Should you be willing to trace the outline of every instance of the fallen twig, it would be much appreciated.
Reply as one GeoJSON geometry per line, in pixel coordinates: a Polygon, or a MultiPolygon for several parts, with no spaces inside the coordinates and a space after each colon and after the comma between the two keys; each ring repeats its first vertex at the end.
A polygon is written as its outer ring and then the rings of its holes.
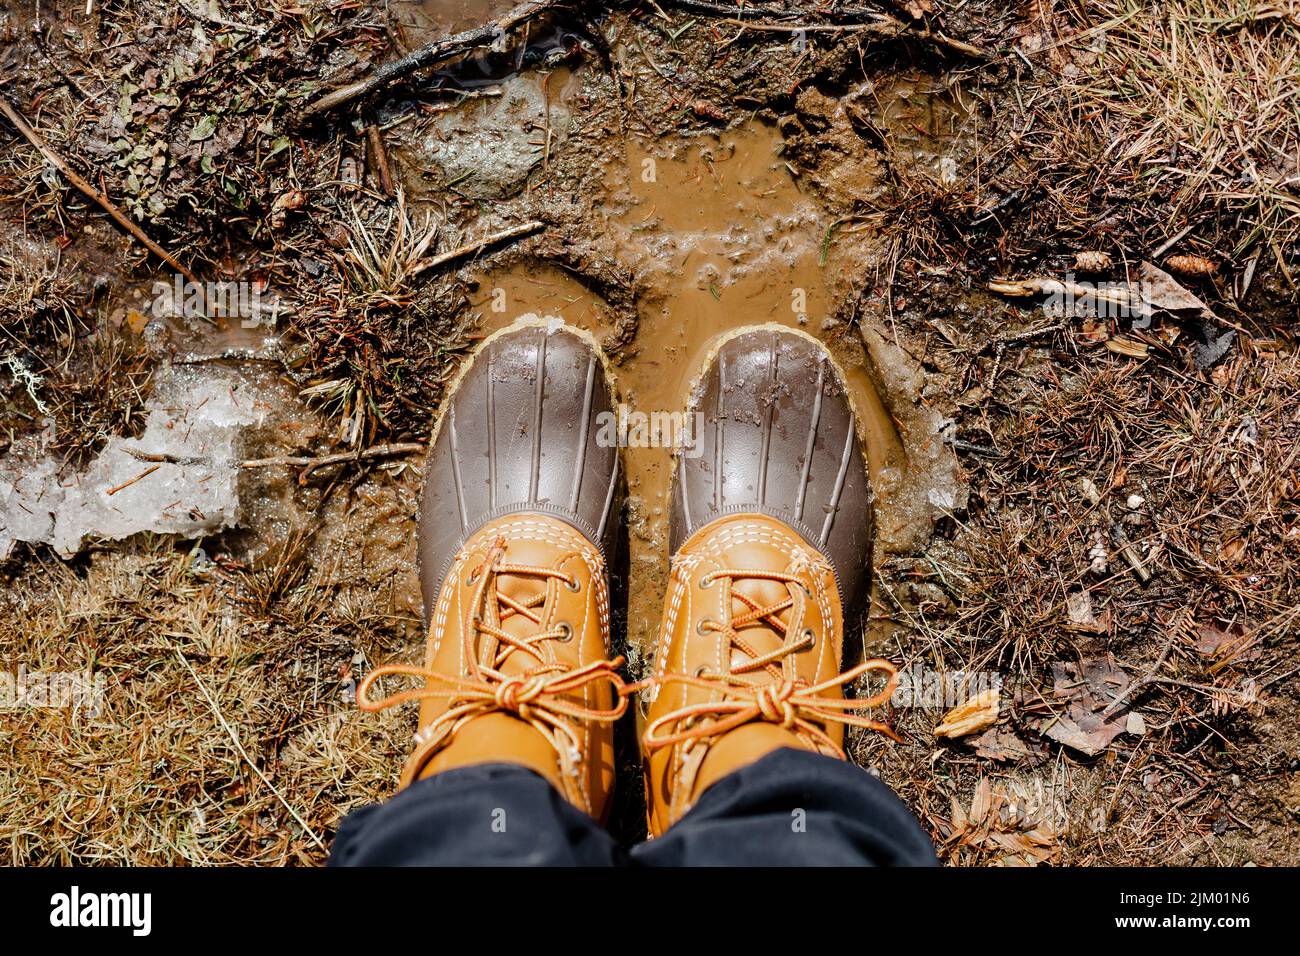
{"type": "Polygon", "coordinates": [[[144,479],[158,470],[162,465],[157,463],[140,474],[106,491],[107,496],[112,496],[144,479]]]}
{"type": "Polygon", "coordinates": [[[1120,554],[1128,564],[1142,585],[1149,583],[1152,577],[1151,571],[1146,568],[1136,549],[1120,524],[1116,522],[1111,524],[1111,533],[1120,554]]]}
{"type": "Polygon", "coordinates": [[[374,160],[376,165],[381,188],[385,195],[390,197],[394,195],[393,182],[387,153],[384,145],[381,128],[377,123],[373,123],[368,127],[367,134],[374,160]]]}
{"type": "Polygon", "coordinates": [[[502,34],[522,22],[561,4],[559,0],[530,0],[517,6],[495,21],[432,42],[405,56],[382,65],[365,78],[326,94],[306,106],[302,113],[303,118],[309,118],[363,96],[421,69],[432,66],[473,49],[495,42],[502,34]]]}
{"type": "Polygon", "coordinates": [[[244,460],[240,466],[244,468],[271,467],[303,467],[298,479],[300,485],[305,484],[308,477],[317,470],[331,465],[424,452],[426,446],[419,442],[386,444],[374,446],[354,452],[339,453],[311,458],[307,457],[287,456],[262,459],[244,460]]]}
{"type": "Polygon", "coordinates": [[[538,221],[530,221],[501,231],[452,250],[419,260],[410,267],[408,275],[417,276],[424,272],[488,248],[499,243],[531,234],[545,227],[545,223],[538,221]]]}
{"type": "Polygon", "coordinates": [[[121,226],[148,249],[187,279],[201,293],[203,287],[195,275],[144,233],[142,229],[118,209],[111,200],[82,177],[37,134],[4,96],[0,96],[0,109],[20,133],[81,192],[100,206],[121,226]]]}
{"type": "Polygon", "coordinates": [[[1101,712],[1101,719],[1105,720],[1111,717],[1125,702],[1133,697],[1139,689],[1147,685],[1158,681],[1157,675],[1167,659],[1174,645],[1172,637],[1166,644],[1158,659],[1146,673],[1135,681],[1131,682],[1127,688],[1113,699],[1107,707],[1101,712]]]}
{"type": "Polygon", "coordinates": [[[999,353],[1012,346],[1027,342],[1044,335],[1052,334],[1062,331],[1068,327],[1067,323],[1060,322],[1033,328],[1015,333],[1011,333],[992,339],[985,343],[981,351],[985,351],[991,347],[996,349],[999,353]]]}

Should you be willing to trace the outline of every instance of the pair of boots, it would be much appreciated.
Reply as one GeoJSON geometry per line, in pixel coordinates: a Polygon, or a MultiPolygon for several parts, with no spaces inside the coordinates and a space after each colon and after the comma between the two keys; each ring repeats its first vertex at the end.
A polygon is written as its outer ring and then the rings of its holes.
{"type": "Polygon", "coordinates": [[[357,690],[361,709],[375,711],[410,700],[422,701],[415,749],[402,773],[402,785],[453,768],[486,763],[522,764],[548,779],[569,801],[599,820],[606,814],[615,776],[613,728],[637,690],[648,702],[643,746],[649,833],[657,837],[690,809],[708,785],[780,746],[840,756],[845,724],[889,730],[858,712],[889,698],[895,677],[891,664],[871,659],[841,673],[844,621],[857,612],[870,576],[871,517],[868,478],[844,381],[823,347],[807,335],[772,325],[740,329],[715,346],[687,401],[686,412],[704,415],[699,456],[676,458],[670,520],[671,574],[652,674],[637,684],[625,684],[611,655],[609,561],[617,541],[622,499],[619,450],[597,441],[615,400],[603,357],[589,335],[555,320],[524,320],[487,338],[459,374],[433,431],[417,538],[429,644],[424,667],[384,665],[369,674],[357,690]],[[870,699],[845,699],[843,686],[870,670],[888,674],[890,686],[870,699]],[[374,701],[375,680],[393,674],[421,678],[425,685],[374,701]]]}

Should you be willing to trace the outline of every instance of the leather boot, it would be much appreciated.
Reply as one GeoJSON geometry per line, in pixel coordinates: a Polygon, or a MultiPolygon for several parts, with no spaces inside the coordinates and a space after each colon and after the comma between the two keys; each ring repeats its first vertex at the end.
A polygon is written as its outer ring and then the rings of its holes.
{"type": "Polygon", "coordinates": [[[421,700],[416,747],[402,773],[402,786],[430,774],[473,764],[504,762],[524,765],[546,777],[574,804],[599,819],[604,815],[614,780],[613,723],[627,707],[616,660],[610,660],[608,559],[615,542],[621,504],[618,450],[596,443],[600,413],[613,413],[612,392],[600,352],[587,335],[556,320],[526,319],[487,338],[457,376],[435,427],[426,469],[418,532],[419,557],[428,639],[425,667],[384,666],[369,674],[357,691],[360,707],[371,712],[409,700],[421,700]],[[377,679],[393,673],[423,678],[425,686],[373,701],[369,690],[377,679]]]}
{"type": "Polygon", "coordinates": [[[688,811],[708,784],[782,746],[844,757],[841,747],[845,723],[892,733],[883,723],[850,712],[882,704],[893,692],[897,675],[888,661],[868,660],[841,674],[845,621],[856,622],[870,578],[871,496],[853,410],[842,376],[823,347],[809,336],[777,326],[757,326],[735,332],[716,346],[690,397],[687,411],[703,413],[700,455],[676,458],[670,521],[671,573],[658,649],[646,697],[650,698],[645,735],[649,833],[657,836],[688,811]],[[844,699],[844,685],[872,671],[889,677],[885,690],[868,699],[844,699]]]}

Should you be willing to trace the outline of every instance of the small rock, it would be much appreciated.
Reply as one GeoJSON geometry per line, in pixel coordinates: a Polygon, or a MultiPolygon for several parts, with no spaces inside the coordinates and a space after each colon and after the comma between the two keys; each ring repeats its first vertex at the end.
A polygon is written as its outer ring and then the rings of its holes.
{"type": "Polygon", "coordinates": [[[1081,490],[1089,503],[1094,505],[1099,503],[1101,499],[1101,495],[1099,489],[1093,481],[1086,477],[1080,479],[1081,490]]]}

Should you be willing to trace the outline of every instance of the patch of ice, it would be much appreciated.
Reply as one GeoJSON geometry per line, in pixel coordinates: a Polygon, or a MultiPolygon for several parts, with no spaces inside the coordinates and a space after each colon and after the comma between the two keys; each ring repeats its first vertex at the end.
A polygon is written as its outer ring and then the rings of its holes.
{"type": "Polygon", "coordinates": [[[261,422],[269,411],[267,403],[258,399],[257,389],[236,372],[216,367],[172,368],[160,370],[148,405],[144,433],[138,438],[113,438],[81,474],[61,476],[61,461],[13,453],[0,460],[0,560],[8,556],[18,541],[49,544],[63,557],[75,555],[89,538],[120,539],[144,531],[195,536],[233,525],[238,514],[238,439],[242,428],[261,422]]]}

